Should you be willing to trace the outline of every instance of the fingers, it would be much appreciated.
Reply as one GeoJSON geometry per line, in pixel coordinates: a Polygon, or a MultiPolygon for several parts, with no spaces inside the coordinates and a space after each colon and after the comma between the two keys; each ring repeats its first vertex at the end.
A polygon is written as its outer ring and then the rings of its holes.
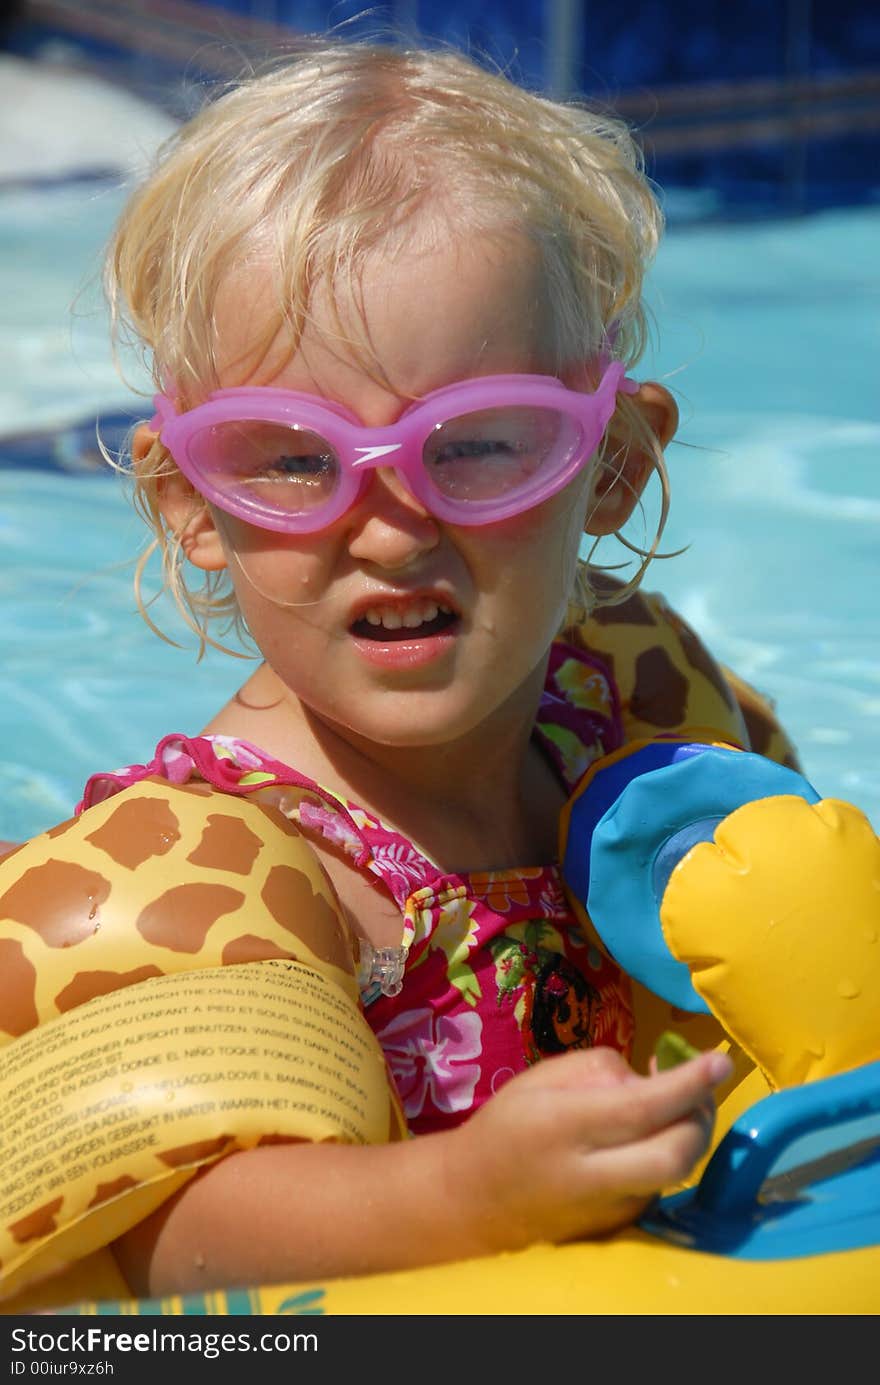
{"type": "Polygon", "coordinates": [[[640,1140],[702,1108],[714,1117],[713,1088],[729,1078],[733,1066],[728,1056],[713,1050],[670,1069],[644,1076],[635,1073],[619,1052],[606,1047],[590,1050],[571,1052],[544,1061],[521,1075],[505,1090],[508,1096],[521,1098],[530,1087],[533,1116],[540,1108],[558,1129],[565,1127],[573,1141],[581,1140],[585,1146],[599,1148],[640,1140]]]}
{"type": "Polygon", "coordinates": [[[637,1218],[654,1197],[684,1181],[709,1148],[714,1124],[714,1105],[702,1102],[681,1118],[638,1139],[583,1150],[581,1163],[593,1231],[601,1224],[609,1229],[629,1223],[637,1218]],[[602,1214],[596,1221],[595,1210],[597,1197],[602,1214]]]}
{"type": "Polygon", "coordinates": [[[725,1054],[707,1053],[669,1070],[656,1073],[616,1091],[604,1089],[596,1092],[596,1100],[604,1104],[607,1124],[602,1127],[603,1144],[625,1144],[643,1139],[699,1112],[704,1124],[707,1111],[714,1113],[713,1089],[730,1075],[732,1064],[725,1054]]]}
{"type": "Polygon", "coordinates": [[[696,1117],[703,1128],[714,1119],[713,1088],[730,1076],[732,1064],[726,1055],[711,1051],[669,1070],[642,1077],[634,1073],[617,1054],[594,1064],[580,1066],[581,1084],[573,1085],[567,1078],[554,1094],[559,1118],[564,1119],[573,1133],[581,1128],[584,1147],[592,1149],[614,1148],[643,1140],[689,1117],[696,1117]],[[598,1074],[598,1080],[591,1080],[592,1074],[598,1074]]]}
{"type": "Polygon", "coordinates": [[[648,1198],[682,1181],[708,1149],[714,1122],[701,1107],[688,1116],[641,1139],[618,1145],[593,1150],[590,1155],[590,1176],[618,1195],[624,1193],[631,1197],[648,1198]]]}
{"type": "Polygon", "coordinates": [[[607,1047],[600,1047],[593,1049],[573,1050],[544,1060],[516,1078],[521,1087],[525,1084],[551,1092],[571,1092],[582,1096],[585,1090],[603,1086],[617,1086],[639,1080],[634,1071],[618,1051],[607,1047]]]}
{"type": "Polygon", "coordinates": [[[564,1237],[608,1234],[635,1221],[659,1194],[682,1183],[708,1148],[713,1124],[703,1108],[698,1108],[693,1114],[639,1141],[600,1149],[583,1150],[578,1161],[568,1166],[568,1230],[564,1237]]]}

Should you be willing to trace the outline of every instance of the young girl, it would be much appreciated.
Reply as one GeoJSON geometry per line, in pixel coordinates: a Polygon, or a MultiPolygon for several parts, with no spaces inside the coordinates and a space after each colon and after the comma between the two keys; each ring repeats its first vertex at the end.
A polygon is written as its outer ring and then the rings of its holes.
{"type": "Polygon", "coordinates": [[[281,784],[301,793],[292,815],[328,874],[359,944],[363,1001],[417,1138],[383,1145],[276,1143],[221,1158],[115,1244],[131,1290],[143,1294],[409,1267],[611,1231],[633,1220],[659,1190],[685,1177],[708,1147],[713,1089],[731,1073],[728,1059],[710,1052],[668,1072],[640,1075],[631,1066],[633,1027],[627,977],[579,933],[556,866],[559,810],[587,764],[633,736],[699,722],[748,745],[736,697],[698,641],[665,607],[587,569],[579,547],[626,524],[654,471],[666,492],[663,450],[676,432],[676,405],[666,388],[631,376],[646,337],[641,287],[662,220],[627,132],[614,120],[537,98],[453,53],[322,44],[219,98],[177,135],[124,214],[108,261],[111,301],[152,355],[156,414],[136,431],[132,457],[141,508],[154,526],[169,582],[205,640],[211,618],[240,618],[263,656],[257,669],[197,737],[167,736],[148,764],[91,779],[84,808],[150,775],[210,785],[218,799],[281,784]],[[207,578],[193,593],[183,579],[191,569],[207,578]]]}

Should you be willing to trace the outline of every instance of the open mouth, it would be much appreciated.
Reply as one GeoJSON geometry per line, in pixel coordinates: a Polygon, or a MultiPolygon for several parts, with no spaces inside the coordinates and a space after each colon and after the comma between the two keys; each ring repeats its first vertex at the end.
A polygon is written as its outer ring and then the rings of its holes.
{"type": "Polygon", "coordinates": [[[352,622],[351,631],[357,638],[379,642],[414,642],[449,632],[459,623],[459,616],[450,608],[434,602],[426,602],[406,608],[383,606],[368,609],[363,616],[352,622]]]}

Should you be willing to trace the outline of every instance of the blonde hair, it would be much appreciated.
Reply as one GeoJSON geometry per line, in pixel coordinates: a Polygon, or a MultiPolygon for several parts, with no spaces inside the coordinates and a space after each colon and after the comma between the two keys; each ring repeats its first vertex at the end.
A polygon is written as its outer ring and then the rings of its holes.
{"type": "MultiPolygon", "coordinates": [[[[622,122],[577,104],[547,100],[482,67],[456,51],[322,40],[302,44],[298,52],[213,100],[161,148],[153,173],[128,202],[109,247],[105,278],[115,335],[131,334],[148,353],[157,387],[171,381],[182,406],[190,407],[217,387],[217,334],[214,310],[220,286],[255,262],[273,267],[277,288],[276,313],[266,321],[263,351],[285,326],[292,354],[308,318],[313,288],[328,285],[335,304],[343,287],[352,288],[369,253],[415,234],[415,212],[447,213],[444,230],[493,235],[514,225],[538,248],[549,299],[554,373],[606,351],[633,367],[645,348],[647,331],[641,286],[661,233],[662,215],[643,170],[640,152],[622,122]]],[[[138,567],[138,593],[145,562],[157,547],[162,555],[164,580],[205,649],[211,619],[237,622],[235,599],[222,574],[209,574],[199,592],[186,588],[180,538],[165,527],[157,502],[161,479],[175,468],[158,441],[132,466],[137,504],[156,536],[138,567]]],[[[666,516],[668,487],[661,448],[636,409],[621,395],[617,429],[650,451],[661,483],[662,507],[655,537],[626,591],[634,588],[655,551],[666,516]]],[[[596,603],[582,563],[571,615],[596,603]]],[[[382,374],[363,330],[354,344],[365,369],[382,374]]]]}

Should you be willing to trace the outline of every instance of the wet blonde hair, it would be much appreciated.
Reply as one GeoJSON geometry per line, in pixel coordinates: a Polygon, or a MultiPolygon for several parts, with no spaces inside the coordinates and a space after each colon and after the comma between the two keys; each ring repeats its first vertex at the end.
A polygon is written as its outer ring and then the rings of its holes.
{"type": "MultiPolygon", "coordinates": [[[[116,338],[132,336],[147,352],[157,388],[172,383],[181,407],[191,407],[217,387],[218,338],[214,309],[221,286],[253,264],[272,267],[278,292],[257,355],[286,327],[292,355],[306,322],[315,285],[329,286],[332,303],[357,302],[357,278],[368,256],[437,227],[450,236],[524,231],[536,248],[542,265],[552,324],[549,369],[554,373],[609,352],[632,368],[644,350],[647,333],[641,286],[663,227],[661,213],[643,170],[640,152],[622,122],[577,104],[550,101],[484,69],[456,50],[321,41],[303,44],[301,50],[216,98],[163,145],[151,175],[127,203],[108,250],[106,284],[116,338]]],[[[159,512],[160,479],[176,469],[158,440],[133,466],[136,503],[156,535],[137,567],[138,602],[145,563],[158,547],[165,583],[205,649],[211,620],[238,623],[237,605],[225,574],[209,573],[197,592],[186,587],[180,533],[170,533],[159,512]]],[[[626,591],[636,585],[656,549],[669,501],[662,449],[639,413],[623,394],[610,432],[633,438],[651,454],[662,485],[661,513],[655,536],[626,591]]],[[[367,370],[381,378],[381,365],[370,353],[368,332],[343,328],[338,306],[335,323],[367,370]]],[[[582,617],[596,602],[583,561],[568,618],[582,617]]],[[[619,470],[620,460],[606,440],[602,464],[619,470]]]]}

